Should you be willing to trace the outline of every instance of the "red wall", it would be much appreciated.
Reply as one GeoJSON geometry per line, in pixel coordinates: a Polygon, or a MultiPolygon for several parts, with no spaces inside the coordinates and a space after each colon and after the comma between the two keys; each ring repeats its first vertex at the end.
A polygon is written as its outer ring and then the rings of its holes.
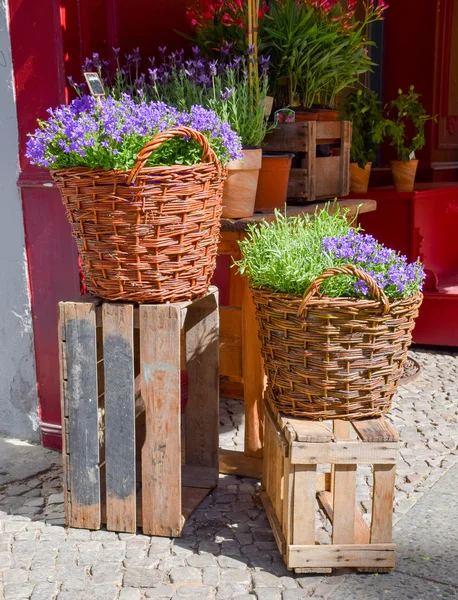
{"type": "Polygon", "coordinates": [[[110,48],[121,46],[123,51],[130,52],[133,47],[139,46],[144,55],[151,55],[159,45],[175,49],[184,45],[184,41],[174,30],[185,30],[185,0],[87,0],[48,0],[44,2],[33,0],[8,0],[20,143],[20,184],[22,195],[31,290],[38,386],[43,443],[57,448],[60,444],[60,403],[57,337],[57,302],[79,295],[80,285],[76,249],[58,192],[52,187],[48,173],[31,166],[24,156],[27,133],[35,131],[37,118],[46,118],[46,108],[64,103],[69,91],[66,87],[68,74],[79,78],[82,60],[94,51],[107,54],[110,48]]]}

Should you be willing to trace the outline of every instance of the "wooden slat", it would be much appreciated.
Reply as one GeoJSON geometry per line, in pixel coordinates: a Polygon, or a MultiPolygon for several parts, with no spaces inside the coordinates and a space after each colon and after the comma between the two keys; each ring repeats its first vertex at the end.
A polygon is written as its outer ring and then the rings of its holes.
{"type": "Polygon", "coordinates": [[[328,198],[338,196],[340,191],[340,170],[341,156],[331,156],[329,157],[318,157],[315,162],[316,168],[316,198],[324,197],[328,198]]]}
{"type": "Polygon", "coordinates": [[[345,122],[337,121],[316,121],[316,139],[318,144],[323,143],[327,143],[338,142],[342,137],[342,124],[345,122]]]}
{"type": "Polygon", "coordinates": [[[351,147],[352,123],[348,121],[343,121],[340,123],[341,129],[341,142],[340,155],[339,178],[339,196],[347,196],[350,192],[350,153],[351,147]]]}
{"type": "Polygon", "coordinates": [[[106,473],[106,499],[107,529],[114,531],[135,532],[137,528],[136,509],[135,400],[134,371],[133,304],[104,303],[102,309],[105,388],[105,451],[106,473]]]}
{"type": "Polygon", "coordinates": [[[310,123],[306,122],[298,122],[296,123],[283,123],[268,133],[265,139],[265,150],[269,151],[288,152],[307,152],[310,146],[308,140],[310,127],[310,123]]]}
{"type": "MultiPolygon", "coordinates": [[[[302,168],[291,168],[288,184],[288,190],[287,192],[288,198],[303,199],[308,199],[310,194],[308,180],[308,169],[302,168]]],[[[310,196],[312,200],[316,196],[310,196]]],[[[315,163],[313,160],[313,166],[315,163]]]]}
{"type": "Polygon", "coordinates": [[[396,471],[396,465],[383,465],[375,464],[373,470],[374,481],[372,511],[371,534],[371,543],[382,543],[391,542],[392,538],[392,522],[393,506],[396,471]]]}
{"type": "Polygon", "coordinates": [[[316,463],[309,465],[295,465],[294,470],[294,486],[293,493],[292,542],[294,545],[311,544],[315,544],[315,522],[316,500],[316,463]]]}
{"type": "Polygon", "coordinates": [[[68,492],[69,488],[69,475],[70,471],[69,467],[68,446],[68,410],[66,394],[67,375],[66,352],[65,306],[61,301],[58,306],[58,336],[59,358],[60,382],[60,402],[61,412],[62,434],[63,480],[64,505],[66,520],[66,524],[69,525],[71,516],[70,495],[68,492]]]}
{"type": "Polygon", "coordinates": [[[293,464],[318,464],[322,463],[351,464],[394,464],[397,462],[399,451],[397,443],[380,443],[368,444],[357,441],[338,441],[325,444],[319,443],[303,443],[297,442],[292,445],[291,452],[291,460],[293,464]]]}
{"type": "Polygon", "coordinates": [[[189,307],[185,321],[186,343],[186,362],[189,378],[185,425],[185,438],[186,464],[192,466],[199,466],[212,468],[214,472],[214,486],[218,483],[219,416],[219,316],[217,291],[213,296],[213,302],[208,306],[209,297],[207,297],[207,308],[201,308],[199,301],[189,307]]]}
{"type": "Polygon", "coordinates": [[[399,439],[399,435],[383,417],[380,418],[360,421],[355,421],[352,423],[353,427],[363,442],[397,442],[399,439]]]}
{"type": "MultiPolygon", "coordinates": [[[[346,439],[350,439],[351,435],[351,422],[339,419],[337,419],[332,421],[332,425],[335,438],[341,440],[346,439]]],[[[331,466],[331,486],[330,491],[334,491],[334,480],[335,466],[333,463],[331,466]]]]}
{"type": "Polygon", "coordinates": [[[235,307],[220,307],[220,361],[219,374],[225,376],[242,377],[243,373],[242,364],[242,339],[241,308],[235,307]]]}
{"type": "Polygon", "coordinates": [[[287,550],[287,557],[289,568],[320,567],[336,568],[347,567],[383,567],[393,568],[395,563],[395,544],[377,544],[367,545],[351,544],[349,545],[301,545],[296,545],[290,546],[287,550]]]}
{"type": "Polygon", "coordinates": [[[146,413],[146,438],[142,450],[142,498],[143,530],[146,535],[160,535],[175,537],[180,535],[182,527],[181,494],[180,380],[180,309],[173,305],[141,305],[139,309],[141,336],[141,391],[146,413]]]}
{"type": "Polygon", "coordinates": [[[262,403],[265,386],[265,378],[261,353],[261,347],[258,335],[258,328],[254,304],[250,290],[245,281],[245,286],[242,310],[242,347],[243,371],[245,398],[245,455],[261,458],[263,454],[263,440],[264,436],[263,425],[262,403]]]}
{"type": "Polygon", "coordinates": [[[258,479],[262,478],[263,460],[264,459],[246,456],[243,451],[238,451],[219,449],[219,469],[220,473],[236,475],[258,479]]]}
{"type": "MultiPolygon", "coordinates": [[[[354,529],[354,544],[369,544],[370,540],[370,533],[369,528],[364,520],[360,511],[355,506],[354,529]]],[[[334,516],[333,505],[333,497],[331,493],[327,491],[324,491],[319,493],[317,497],[320,504],[327,516],[330,522],[333,523],[334,516]]]]}
{"type": "Polygon", "coordinates": [[[317,123],[312,123],[309,128],[309,147],[304,162],[304,166],[306,170],[306,185],[305,194],[308,202],[313,202],[316,197],[316,147],[317,127],[317,123]]]}
{"type": "MultiPolygon", "coordinates": [[[[191,466],[186,464],[182,466],[182,486],[185,487],[204,488],[209,490],[215,487],[215,469],[211,467],[191,466]]],[[[218,473],[216,473],[216,478],[218,477],[218,473]]]]}
{"type": "Polygon", "coordinates": [[[237,400],[244,401],[244,388],[243,383],[227,379],[228,378],[222,378],[220,382],[220,397],[224,397],[237,400]]]}
{"type": "Polygon", "coordinates": [[[289,457],[288,456],[283,458],[283,492],[282,515],[281,524],[286,543],[288,545],[292,543],[292,521],[294,508],[293,503],[294,479],[294,469],[291,465],[289,457]]]}
{"type": "Polygon", "coordinates": [[[192,487],[182,487],[182,517],[185,521],[194,511],[208,494],[211,490],[211,488],[207,489],[192,487]]]}
{"type": "Polygon", "coordinates": [[[260,496],[264,507],[275,539],[280,553],[284,556],[286,549],[286,545],[282,530],[273,506],[268,496],[265,492],[261,491],[260,496]]]}
{"type": "Polygon", "coordinates": [[[276,490],[275,494],[276,498],[276,510],[277,518],[281,524],[283,513],[283,475],[284,456],[282,450],[282,446],[277,443],[274,444],[275,460],[275,474],[274,472],[276,490]]]}
{"type": "Polygon", "coordinates": [[[101,528],[101,505],[99,459],[98,402],[96,331],[96,305],[92,302],[67,302],[62,305],[65,316],[66,360],[67,375],[66,390],[68,413],[68,433],[69,475],[69,483],[71,507],[69,526],[93,529],[101,528]]]}
{"type": "Polygon", "coordinates": [[[294,419],[287,417],[282,417],[282,421],[290,424],[293,428],[296,434],[296,440],[302,442],[326,443],[335,439],[333,432],[324,424],[316,421],[311,421],[294,419]]]}

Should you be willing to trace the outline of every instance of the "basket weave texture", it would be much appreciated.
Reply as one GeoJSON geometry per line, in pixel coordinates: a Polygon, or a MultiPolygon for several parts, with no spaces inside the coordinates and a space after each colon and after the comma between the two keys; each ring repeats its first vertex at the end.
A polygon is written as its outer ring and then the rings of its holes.
{"type": "Polygon", "coordinates": [[[309,287],[303,298],[266,289],[252,289],[258,322],[264,365],[274,404],[283,413],[314,420],[331,419],[356,420],[379,416],[389,410],[401,376],[411,340],[411,335],[423,296],[419,293],[406,299],[390,302],[369,275],[350,265],[327,270],[309,287]],[[313,297],[318,291],[320,283],[327,278],[339,274],[356,275],[368,284],[373,300],[346,298],[313,297]]]}
{"type": "Polygon", "coordinates": [[[178,127],[159,134],[142,149],[131,172],[96,170],[80,167],[52,171],[52,175],[60,191],[78,248],[87,287],[90,292],[104,299],[156,303],[186,301],[206,293],[215,268],[220,227],[221,201],[226,171],[202,134],[190,128],[178,127]],[[202,163],[191,166],[144,166],[150,154],[173,136],[185,136],[198,142],[203,150],[202,163]]]}

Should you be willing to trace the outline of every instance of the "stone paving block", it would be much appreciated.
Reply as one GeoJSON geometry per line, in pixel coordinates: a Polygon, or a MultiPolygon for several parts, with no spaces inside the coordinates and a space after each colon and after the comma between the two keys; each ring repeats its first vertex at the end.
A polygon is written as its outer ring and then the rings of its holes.
{"type": "Polygon", "coordinates": [[[34,586],[33,584],[19,585],[14,584],[10,585],[5,585],[3,588],[3,592],[4,600],[28,600],[32,594],[34,586]]]}
{"type": "Polygon", "coordinates": [[[170,575],[170,580],[174,583],[190,583],[201,582],[202,576],[201,570],[193,567],[176,567],[171,570],[170,575]]]}
{"type": "Polygon", "coordinates": [[[197,555],[191,555],[186,559],[189,566],[194,567],[200,568],[207,567],[212,567],[216,565],[216,558],[211,554],[199,554],[197,555]]]}
{"type": "Polygon", "coordinates": [[[168,582],[166,575],[162,572],[154,569],[140,568],[130,568],[125,570],[123,583],[124,587],[154,587],[168,582]]]}
{"type": "Polygon", "coordinates": [[[282,594],[282,600],[303,600],[308,597],[310,597],[309,593],[306,590],[302,589],[287,589],[289,590],[284,590],[282,594]]]}
{"type": "Polygon", "coordinates": [[[220,570],[216,567],[204,567],[202,572],[203,582],[205,585],[218,586],[220,582],[220,570]]]}
{"type": "Polygon", "coordinates": [[[141,592],[139,589],[129,588],[120,589],[119,600],[141,600],[141,592]]]}
{"type": "Polygon", "coordinates": [[[262,588],[256,589],[256,594],[257,600],[281,600],[281,591],[277,588],[269,588],[266,587],[262,588]]]}
{"type": "Polygon", "coordinates": [[[246,594],[248,590],[246,585],[240,584],[231,584],[223,585],[221,584],[217,589],[216,600],[232,600],[238,596],[246,594]]]}
{"type": "Polygon", "coordinates": [[[58,587],[57,583],[53,582],[48,582],[40,582],[35,585],[31,598],[31,600],[54,600],[58,593],[58,587]]]}
{"type": "Polygon", "coordinates": [[[159,586],[155,588],[144,589],[144,591],[146,598],[153,598],[157,600],[167,599],[172,598],[175,592],[174,588],[168,584],[163,586],[159,586]]]}
{"type": "Polygon", "coordinates": [[[282,585],[281,579],[269,572],[263,571],[258,571],[253,574],[253,584],[255,589],[266,587],[281,587],[282,585]]]}
{"type": "Polygon", "coordinates": [[[243,571],[238,569],[223,569],[220,574],[221,578],[221,585],[237,583],[247,585],[251,583],[251,573],[247,571],[243,571]]]}
{"type": "Polygon", "coordinates": [[[220,555],[217,559],[218,563],[221,568],[237,569],[242,570],[246,570],[247,566],[246,562],[240,559],[235,558],[231,556],[220,555]]]}
{"type": "Polygon", "coordinates": [[[101,586],[97,586],[91,587],[87,589],[82,598],[82,600],[118,600],[119,590],[117,587],[100,585],[101,586]]]}

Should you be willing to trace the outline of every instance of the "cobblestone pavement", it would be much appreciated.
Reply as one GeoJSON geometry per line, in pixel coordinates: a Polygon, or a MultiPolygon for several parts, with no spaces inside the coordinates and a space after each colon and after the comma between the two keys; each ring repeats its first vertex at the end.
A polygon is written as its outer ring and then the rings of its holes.
{"type": "MultiPolygon", "coordinates": [[[[0,439],[0,600],[104,600],[183,599],[293,600],[305,598],[332,598],[348,577],[345,573],[332,576],[292,576],[284,566],[257,494],[258,482],[245,478],[221,475],[219,488],[206,498],[187,523],[183,538],[175,540],[145,536],[64,528],[64,515],[59,454],[36,446],[19,445],[14,446],[0,439]]],[[[396,488],[395,520],[399,520],[425,494],[458,459],[457,445],[458,441],[458,353],[429,352],[419,350],[411,353],[423,366],[422,379],[401,388],[389,417],[401,434],[402,447],[396,488]]],[[[221,400],[221,447],[243,449],[243,404],[232,400],[221,400]]],[[[366,518],[370,516],[371,469],[359,467],[357,497],[366,518]]],[[[320,514],[317,521],[319,541],[327,537],[329,530],[320,514]]],[[[366,600],[364,592],[355,597],[366,600]]]]}

